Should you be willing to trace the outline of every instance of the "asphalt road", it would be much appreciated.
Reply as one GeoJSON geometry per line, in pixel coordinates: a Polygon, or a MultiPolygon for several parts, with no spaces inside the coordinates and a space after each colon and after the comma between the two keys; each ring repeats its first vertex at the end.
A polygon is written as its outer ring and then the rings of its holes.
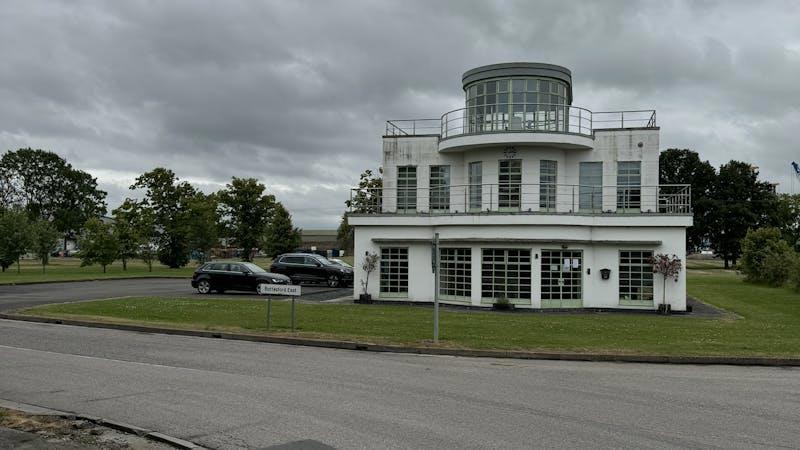
{"type": "MultiPolygon", "coordinates": [[[[0,312],[4,312],[43,304],[116,297],[135,296],[189,296],[200,295],[190,285],[190,279],[175,279],[152,278],[146,279],[111,280],[20,285],[0,285],[0,312]]],[[[311,300],[324,300],[352,294],[352,288],[333,289],[320,285],[307,284],[302,286],[303,294],[302,299],[311,300]]],[[[219,298],[259,298],[256,293],[227,293],[223,295],[214,293],[210,297],[219,298]]]]}
{"type": "Polygon", "coordinates": [[[710,448],[797,447],[800,443],[800,369],[501,360],[372,353],[266,344],[7,321],[0,321],[0,398],[110,418],[153,429],[215,448],[262,447],[296,442],[299,449],[312,442],[340,448],[378,448],[685,447],[710,448]]]}

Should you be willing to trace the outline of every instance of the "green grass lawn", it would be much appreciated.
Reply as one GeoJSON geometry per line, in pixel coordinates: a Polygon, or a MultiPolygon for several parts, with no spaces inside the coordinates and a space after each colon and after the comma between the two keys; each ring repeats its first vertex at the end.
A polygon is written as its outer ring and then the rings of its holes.
{"type": "Polygon", "coordinates": [[[149,272],[147,266],[140,261],[129,261],[127,270],[123,272],[121,262],[117,261],[107,267],[107,272],[103,273],[102,267],[98,265],[80,267],[80,259],[72,257],[66,258],[51,258],[50,264],[46,266],[45,273],[42,273],[42,267],[39,260],[23,260],[19,268],[15,264],[0,274],[0,284],[29,283],[52,281],[64,281],[127,277],[171,277],[175,276],[184,277],[189,277],[197,266],[193,264],[179,269],[172,269],[159,264],[154,264],[152,272],[149,272]]]}
{"type": "MultiPolygon", "coordinates": [[[[15,264],[4,272],[0,272],[0,285],[9,284],[61,281],[90,280],[108,278],[171,277],[190,277],[197,266],[196,262],[192,262],[187,266],[176,270],[157,263],[153,265],[153,270],[149,272],[146,265],[138,260],[128,261],[127,270],[123,271],[121,261],[117,261],[107,267],[107,272],[103,273],[102,267],[97,265],[81,267],[79,258],[71,257],[69,258],[51,258],[50,264],[46,266],[44,274],[39,260],[23,260],[19,268],[15,264]]],[[[269,270],[272,260],[268,258],[256,258],[254,262],[264,269],[269,270]]],[[[342,257],[347,262],[352,264],[353,256],[342,257]]]]}
{"type": "MultiPolygon", "coordinates": [[[[683,316],[664,316],[637,314],[545,314],[505,313],[447,310],[441,313],[441,344],[451,347],[604,352],[675,355],[800,356],[800,295],[788,289],[777,289],[746,284],[734,272],[715,270],[711,271],[690,271],[689,294],[738,314],[741,318],[702,319],[683,316]]],[[[26,314],[130,323],[135,322],[195,329],[265,333],[265,302],[246,300],[220,300],[199,298],[137,298],[44,306],[27,310],[26,314]]],[[[405,306],[320,304],[298,304],[298,335],[310,337],[333,337],[382,343],[425,344],[431,339],[432,317],[430,308],[405,306]]],[[[289,333],[289,302],[277,301],[273,303],[273,328],[279,333],[289,333]]]]}

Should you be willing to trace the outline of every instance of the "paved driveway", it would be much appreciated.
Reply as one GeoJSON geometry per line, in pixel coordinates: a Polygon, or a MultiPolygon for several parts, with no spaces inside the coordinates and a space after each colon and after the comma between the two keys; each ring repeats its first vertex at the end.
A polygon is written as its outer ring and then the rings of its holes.
{"type": "Polygon", "coordinates": [[[716,448],[797,447],[800,439],[800,370],[762,367],[690,366],[483,359],[374,353],[267,344],[8,321],[0,321],[0,398],[110,418],[157,430],[215,448],[256,448],[299,441],[324,443],[338,448],[678,448],[716,448]]]}
{"type": "MultiPolygon", "coordinates": [[[[190,285],[189,279],[166,279],[152,278],[148,279],[111,280],[79,282],[20,285],[13,286],[0,285],[0,308],[2,312],[34,306],[42,304],[115,297],[134,296],[190,296],[199,295],[190,285]]],[[[353,288],[339,288],[333,289],[319,285],[303,285],[303,299],[310,300],[323,300],[351,295],[353,288]]],[[[258,298],[257,294],[239,293],[227,293],[223,295],[213,294],[213,297],[232,298],[258,298]]]]}

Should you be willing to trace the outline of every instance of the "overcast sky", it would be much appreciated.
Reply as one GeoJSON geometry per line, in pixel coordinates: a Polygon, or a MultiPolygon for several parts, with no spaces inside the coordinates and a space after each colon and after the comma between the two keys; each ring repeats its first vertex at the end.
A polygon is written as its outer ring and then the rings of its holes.
{"type": "Polygon", "coordinates": [[[549,62],[572,69],[575,105],[594,110],[657,109],[662,148],[692,148],[717,166],[733,158],[758,164],[763,176],[790,192],[789,162],[800,158],[800,1],[591,2],[379,1],[132,1],[62,2],[4,0],[0,6],[0,151],[29,147],[52,150],[98,178],[112,208],[132,194],[127,188],[138,174],[163,165],[207,192],[219,189],[233,176],[258,178],[292,211],[296,225],[307,228],[335,228],[359,172],[380,166],[382,133],[385,119],[439,117],[443,112],[463,106],[462,72],[475,66],[510,61],[549,62]]]}

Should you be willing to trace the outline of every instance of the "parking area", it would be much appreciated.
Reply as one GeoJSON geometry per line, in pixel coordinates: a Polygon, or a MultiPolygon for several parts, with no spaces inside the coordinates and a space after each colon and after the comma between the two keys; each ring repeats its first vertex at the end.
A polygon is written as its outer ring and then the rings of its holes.
{"type": "MultiPolygon", "coordinates": [[[[0,313],[44,304],[53,303],[121,297],[140,296],[178,297],[195,296],[203,297],[190,286],[190,279],[149,278],[143,279],[108,280],[20,285],[0,285],[0,313]]],[[[303,295],[299,299],[303,301],[322,301],[351,296],[354,288],[330,288],[321,284],[302,284],[303,295]]],[[[227,292],[223,294],[210,294],[208,298],[232,298],[239,299],[254,298],[263,298],[254,293],[240,292],[227,292]]]]}

